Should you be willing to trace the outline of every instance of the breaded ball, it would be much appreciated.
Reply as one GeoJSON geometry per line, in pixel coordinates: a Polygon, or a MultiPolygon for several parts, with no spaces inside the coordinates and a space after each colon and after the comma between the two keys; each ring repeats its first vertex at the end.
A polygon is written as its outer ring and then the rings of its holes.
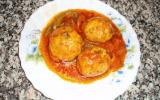
{"type": "Polygon", "coordinates": [[[111,62],[110,56],[108,54],[105,49],[102,48],[97,46],[91,46],[86,48],[85,49],[85,50],[81,52],[81,53],[78,57],[78,61],[79,65],[78,69],[81,74],[87,77],[92,77],[100,75],[104,73],[109,69],[111,62]]]}
{"type": "Polygon", "coordinates": [[[104,42],[112,38],[113,33],[112,32],[112,27],[109,21],[110,20],[108,20],[101,18],[93,18],[89,20],[86,24],[84,28],[84,31],[87,39],[91,41],[98,42],[104,42]]]}
{"type": "Polygon", "coordinates": [[[81,36],[72,28],[68,26],[65,26],[61,27],[55,30],[52,34],[51,36],[50,34],[49,45],[49,49],[51,54],[59,59],[65,61],[72,61],[74,59],[80,54],[82,45],[83,45],[83,42],[81,36]]]}

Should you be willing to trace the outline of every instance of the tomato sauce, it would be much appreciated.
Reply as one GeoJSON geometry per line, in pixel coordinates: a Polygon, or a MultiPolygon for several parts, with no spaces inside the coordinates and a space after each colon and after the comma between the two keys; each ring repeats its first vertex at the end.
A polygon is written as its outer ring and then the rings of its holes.
{"type": "Polygon", "coordinates": [[[112,21],[107,17],[94,11],[91,11],[79,9],[72,9],[74,10],[70,10],[62,12],[59,14],[55,16],[49,21],[47,25],[43,30],[41,34],[41,37],[39,47],[40,52],[46,63],[49,69],[60,76],[62,79],[67,80],[71,82],[81,83],[86,84],[91,83],[99,79],[101,79],[105,77],[110,73],[118,70],[123,66],[126,54],[127,53],[124,40],[123,39],[120,31],[112,21]],[[77,63],[77,59],[76,59],[73,61],[69,62],[65,62],[57,60],[57,58],[52,57],[52,56],[49,51],[49,38],[50,34],[54,31],[55,26],[59,26],[63,24],[64,25],[69,25],[73,27],[81,36],[83,39],[85,44],[93,44],[101,47],[106,49],[112,59],[112,63],[109,70],[103,74],[95,77],[87,77],[83,76],[77,71],[77,67],[75,66],[79,66],[77,63]],[[103,43],[98,43],[87,40],[83,31],[83,27],[86,21],[94,17],[102,17],[110,21],[114,31],[114,35],[113,36],[110,40],[103,43]]]}

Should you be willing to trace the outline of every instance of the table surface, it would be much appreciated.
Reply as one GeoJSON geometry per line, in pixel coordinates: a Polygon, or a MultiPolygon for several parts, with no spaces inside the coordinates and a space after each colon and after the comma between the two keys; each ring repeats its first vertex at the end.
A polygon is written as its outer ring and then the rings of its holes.
{"type": "MultiPolygon", "coordinates": [[[[137,34],[140,43],[141,55],[141,63],[136,79],[128,89],[125,93],[116,98],[116,100],[131,100],[135,99],[146,100],[156,100],[160,99],[160,11],[160,1],[158,0],[101,0],[117,10],[129,20],[137,34]]],[[[33,12],[39,7],[45,4],[49,0],[0,0],[0,100],[51,100],[34,88],[30,81],[26,78],[25,74],[20,64],[20,60],[18,54],[18,49],[20,34],[23,28],[26,21],[33,12]]]]}

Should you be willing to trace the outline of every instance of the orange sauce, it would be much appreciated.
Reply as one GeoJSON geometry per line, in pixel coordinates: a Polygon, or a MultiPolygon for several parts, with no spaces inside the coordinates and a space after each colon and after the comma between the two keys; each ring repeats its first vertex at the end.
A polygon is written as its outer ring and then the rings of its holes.
{"type": "Polygon", "coordinates": [[[49,69],[60,76],[63,79],[72,82],[81,83],[86,84],[91,83],[99,79],[101,79],[105,77],[110,73],[116,71],[122,67],[123,66],[127,50],[126,52],[126,50],[125,43],[120,32],[120,31],[112,21],[107,17],[94,11],[91,11],[79,9],[73,9],[75,10],[70,10],[62,12],[59,14],[55,16],[49,21],[47,25],[43,30],[41,34],[41,37],[39,47],[40,52],[46,63],[49,69]],[[103,74],[95,77],[86,77],[81,75],[77,70],[76,66],[78,66],[77,62],[77,58],[73,61],[72,61],[70,65],[66,67],[65,63],[63,61],[59,61],[55,60],[58,58],[51,57],[49,50],[49,37],[50,35],[54,30],[53,26],[57,25],[59,24],[68,25],[68,24],[72,26],[81,36],[86,44],[90,43],[91,44],[92,44],[105,48],[112,58],[112,63],[109,70],[103,74]],[[89,42],[91,41],[87,40],[83,31],[83,26],[88,19],[92,18],[94,17],[102,17],[109,20],[112,26],[114,31],[114,35],[113,36],[110,40],[103,43],[89,42]],[[70,14],[64,15],[65,12],[75,12],[79,14],[77,15],[73,15],[76,16],[75,18],[71,17],[71,15],[70,14]]]}

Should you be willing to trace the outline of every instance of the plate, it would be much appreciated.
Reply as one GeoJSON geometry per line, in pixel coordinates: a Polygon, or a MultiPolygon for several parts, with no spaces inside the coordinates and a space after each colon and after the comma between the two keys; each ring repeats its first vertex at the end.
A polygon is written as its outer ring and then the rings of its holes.
{"type": "Polygon", "coordinates": [[[96,0],[74,0],[70,1],[66,0],[57,0],[46,3],[48,4],[41,7],[36,11],[32,14],[26,23],[21,33],[21,38],[19,44],[19,54],[21,62],[22,67],[24,70],[27,77],[31,82],[36,89],[40,91],[46,96],[55,100],[112,100],[124,92],[134,80],[136,76],[140,62],[140,49],[138,40],[135,32],[129,22],[119,13],[114,9],[108,5],[100,1],[96,0]],[[48,69],[39,52],[38,48],[41,32],[46,25],[49,20],[56,14],[62,11],[70,9],[78,9],[82,9],[93,10],[103,14],[109,17],[121,31],[123,38],[126,44],[127,52],[125,62],[123,68],[117,71],[112,73],[105,78],[97,81],[91,84],[81,85],[83,84],[73,83],[69,82],[62,79],[56,74],[52,72],[48,69]]]}

